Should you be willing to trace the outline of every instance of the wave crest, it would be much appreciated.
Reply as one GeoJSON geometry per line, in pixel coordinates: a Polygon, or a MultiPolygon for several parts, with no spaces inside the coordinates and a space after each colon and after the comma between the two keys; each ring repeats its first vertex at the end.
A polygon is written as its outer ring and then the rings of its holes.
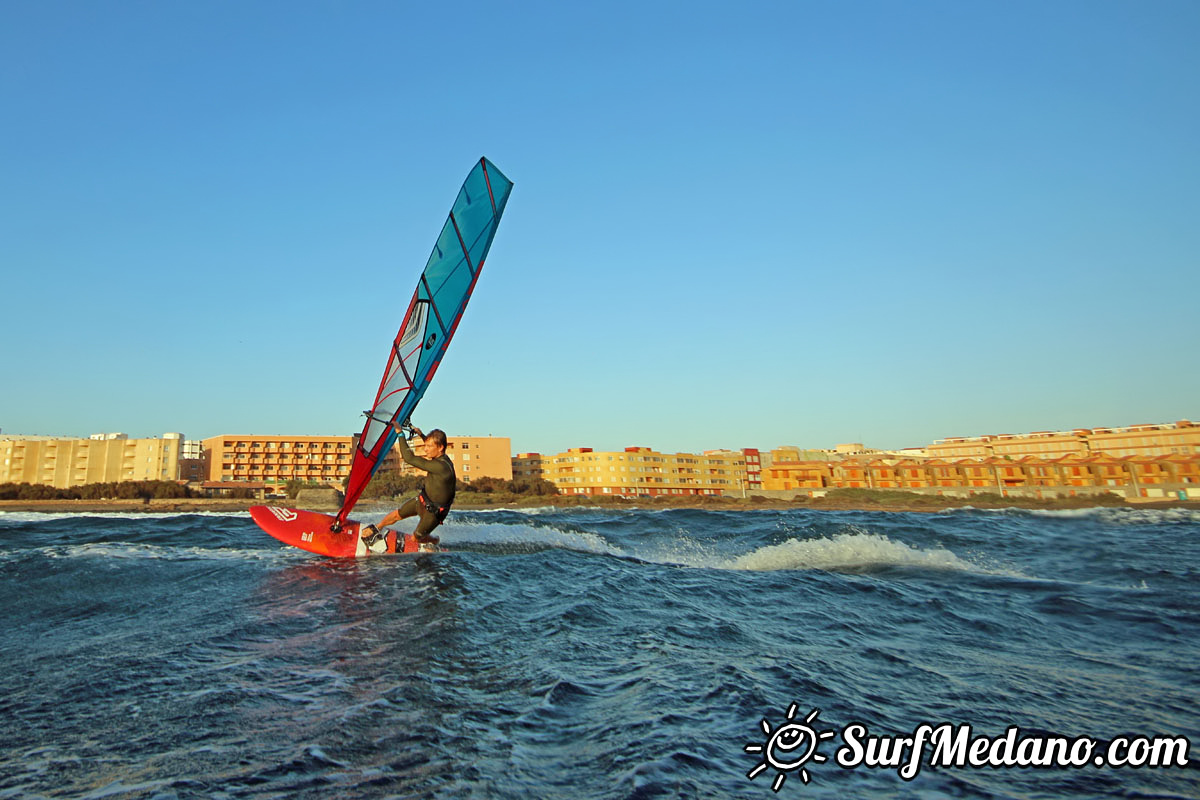
{"type": "Polygon", "coordinates": [[[800,569],[840,570],[887,566],[916,566],[928,568],[965,571],[984,571],[943,548],[917,549],[878,534],[857,532],[837,534],[829,538],[811,539],[791,539],[780,544],[764,546],[732,560],[727,568],[742,570],[762,571],[800,569]]]}

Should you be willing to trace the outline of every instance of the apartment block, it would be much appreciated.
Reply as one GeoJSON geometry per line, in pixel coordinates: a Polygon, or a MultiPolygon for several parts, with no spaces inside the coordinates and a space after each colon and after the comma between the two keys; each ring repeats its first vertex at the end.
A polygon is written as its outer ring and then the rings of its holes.
{"type": "Polygon", "coordinates": [[[0,436],[0,482],[39,484],[61,488],[66,488],[93,483],[178,479],[182,434],[166,433],[160,438],[130,438],[124,433],[93,434],[89,439],[46,436],[0,436]]]}
{"type": "Polygon", "coordinates": [[[760,489],[762,484],[762,463],[761,454],[758,449],[752,448],[747,448],[743,450],[745,463],[746,475],[746,485],[748,489],[760,489]]]}
{"type": "Polygon", "coordinates": [[[342,436],[222,435],[203,439],[207,480],[214,482],[259,482],[267,484],[281,484],[293,480],[333,485],[339,488],[349,473],[355,437],[342,436]]]}
{"type": "Polygon", "coordinates": [[[1115,457],[1123,457],[1184,455],[1200,453],[1200,425],[1183,420],[1172,424],[1149,424],[1115,428],[1094,428],[1086,432],[1089,452],[1094,455],[1103,454],[1115,457]]]}
{"type": "Polygon", "coordinates": [[[1068,494],[1080,487],[1116,489],[1142,497],[1200,497],[1200,454],[1178,454],[1121,458],[1103,454],[1045,459],[1029,456],[1016,459],[995,457],[980,459],[892,459],[868,458],[837,461],[777,461],[764,471],[763,489],[771,491],[799,491],[838,488],[898,489],[950,489],[1003,494],[1012,489],[1063,489],[1068,494]]]}
{"type": "Polygon", "coordinates": [[[545,479],[542,455],[535,453],[521,453],[511,459],[511,468],[514,480],[521,480],[532,481],[545,479]]]}
{"type": "Polygon", "coordinates": [[[179,463],[179,479],[190,483],[195,482],[202,482],[207,480],[207,469],[204,457],[203,440],[183,440],[179,463]]]}
{"type": "Polygon", "coordinates": [[[748,486],[747,453],[743,451],[712,451],[702,454],[679,453],[664,454],[645,447],[628,447],[621,451],[597,451],[582,446],[551,456],[529,453],[518,454],[513,460],[514,478],[541,478],[555,484],[563,494],[635,496],[686,495],[718,495],[745,490],[748,486]]]}
{"type": "Polygon", "coordinates": [[[926,448],[930,457],[948,459],[1024,458],[1033,457],[1046,459],[1073,456],[1109,455],[1119,457],[1182,455],[1200,453],[1200,426],[1186,420],[1170,424],[1162,423],[1113,428],[1076,429],[1069,431],[1041,431],[1025,434],[1004,434],[969,437],[953,437],[937,441],[926,448]]]}

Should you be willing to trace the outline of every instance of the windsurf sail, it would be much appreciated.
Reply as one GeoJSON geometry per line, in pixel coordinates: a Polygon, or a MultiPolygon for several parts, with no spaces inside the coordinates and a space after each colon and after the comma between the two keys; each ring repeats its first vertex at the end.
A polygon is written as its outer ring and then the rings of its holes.
{"type": "Polygon", "coordinates": [[[415,289],[390,351],[386,369],[353,456],[344,502],[332,525],[340,528],[397,438],[393,423],[406,423],[433,379],[475,287],[513,185],[490,161],[483,157],[473,167],[460,190],[415,289]]]}

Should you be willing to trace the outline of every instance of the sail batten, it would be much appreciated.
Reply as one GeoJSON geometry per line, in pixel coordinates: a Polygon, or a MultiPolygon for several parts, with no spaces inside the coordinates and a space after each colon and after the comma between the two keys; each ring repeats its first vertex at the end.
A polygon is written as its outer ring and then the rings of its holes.
{"type": "Polygon", "coordinates": [[[354,454],[343,505],[333,524],[341,525],[390,450],[397,436],[392,424],[407,421],[429,385],[454,334],[481,273],[497,227],[513,185],[490,161],[481,157],[464,181],[424,268],[389,353],[389,359],[354,454]]]}

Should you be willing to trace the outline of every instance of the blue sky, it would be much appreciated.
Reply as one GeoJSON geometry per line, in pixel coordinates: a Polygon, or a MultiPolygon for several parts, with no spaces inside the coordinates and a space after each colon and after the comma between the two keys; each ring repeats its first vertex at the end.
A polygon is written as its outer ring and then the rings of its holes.
{"type": "Polygon", "coordinates": [[[1196,281],[1200,260],[1200,4],[1193,2],[787,2],[767,3],[37,2],[8,0],[0,10],[0,426],[4,433],[83,435],[118,430],[142,437],[179,430],[192,439],[227,433],[350,433],[360,429],[405,305],[461,181],[484,154],[517,184],[474,299],[414,423],[455,434],[511,436],[515,451],[642,445],[666,451],[862,442],[881,448],[916,446],[949,436],[1200,418],[1196,281]]]}

